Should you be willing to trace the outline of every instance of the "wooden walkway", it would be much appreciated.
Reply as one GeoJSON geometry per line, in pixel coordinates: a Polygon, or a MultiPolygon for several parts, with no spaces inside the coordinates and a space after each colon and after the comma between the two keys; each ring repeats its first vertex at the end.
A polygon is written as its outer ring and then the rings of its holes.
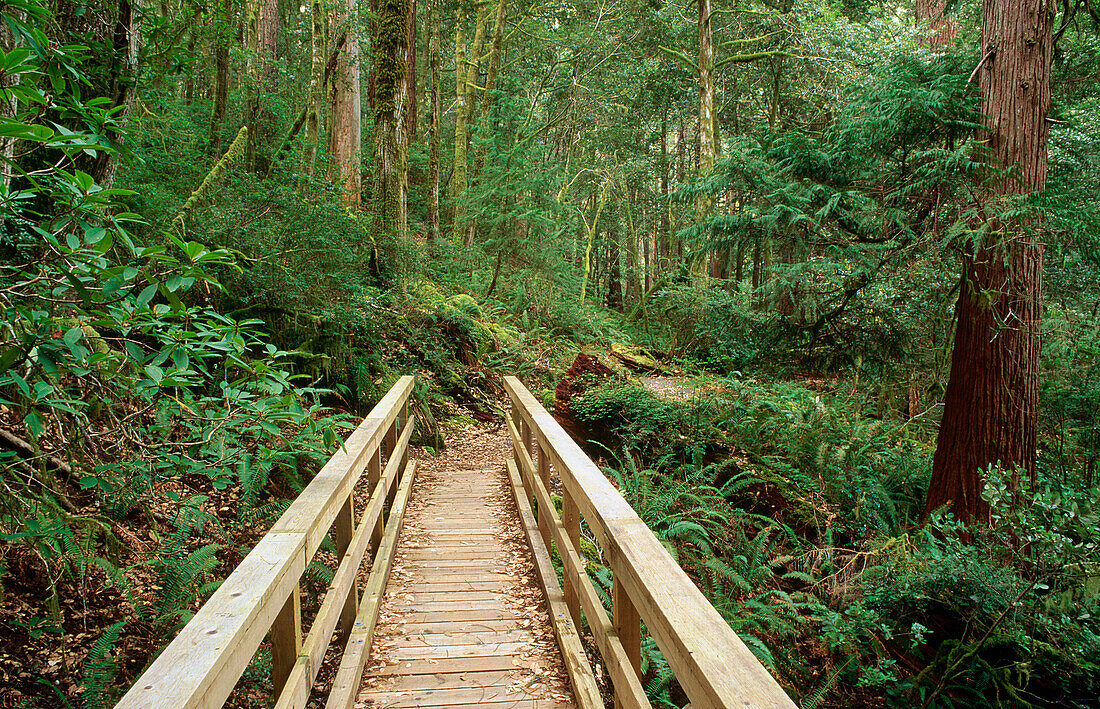
{"type": "Polygon", "coordinates": [[[516,377],[503,380],[513,407],[504,427],[493,432],[471,426],[452,435],[452,449],[420,466],[407,458],[415,421],[409,406],[415,378],[403,375],[367,415],[286,511],[116,705],[116,709],[200,709],[222,706],[268,637],[275,709],[308,709],[331,649],[340,658],[325,703],[326,709],[389,707],[604,708],[608,693],[621,709],[651,709],[642,684],[640,656],[642,628],[660,648],[692,706],[731,709],[797,709],[792,700],[704,596],[600,470],[516,377]],[[303,623],[301,579],[327,536],[341,559],[315,616],[303,623]],[[588,571],[589,559],[580,551],[583,528],[612,574],[609,610],[588,571]],[[365,510],[355,508],[355,490],[370,491],[365,510]],[[561,562],[560,579],[550,556],[553,547],[561,562]],[[602,660],[602,672],[593,666],[593,648],[602,660]],[[589,632],[595,648],[581,641],[589,632]]]}
{"type": "Polygon", "coordinates": [[[456,445],[438,459],[420,461],[381,610],[374,640],[356,707],[436,707],[473,705],[519,709],[575,706],[542,589],[535,575],[531,553],[513,500],[505,466],[511,443],[504,432],[492,433],[472,427],[453,439],[456,445]]]}

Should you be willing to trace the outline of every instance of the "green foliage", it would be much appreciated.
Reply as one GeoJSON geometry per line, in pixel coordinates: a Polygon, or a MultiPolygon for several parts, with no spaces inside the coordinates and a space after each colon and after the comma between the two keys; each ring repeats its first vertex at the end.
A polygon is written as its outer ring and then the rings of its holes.
{"type": "Polygon", "coordinates": [[[106,629],[93,645],[84,663],[83,674],[84,695],[83,700],[85,709],[103,709],[112,706],[115,692],[113,686],[118,667],[117,658],[111,655],[126,624],[126,621],[119,621],[106,629]]]}

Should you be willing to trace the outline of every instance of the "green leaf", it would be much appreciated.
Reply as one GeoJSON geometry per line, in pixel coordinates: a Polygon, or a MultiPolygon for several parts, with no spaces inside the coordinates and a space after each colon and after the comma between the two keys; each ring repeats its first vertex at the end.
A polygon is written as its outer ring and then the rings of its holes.
{"type": "Polygon", "coordinates": [[[31,410],[24,418],[24,424],[28,432],[34,439],[38,439],[44,431],[44,425],[41,418],[36,411],[31,410]]]}
{"type": "Polygon", "coordinates": [[[70,348],[81,340],[84,335],[82,328],[79,326],[75,326],[67,331],[63,336],[63,340],[70,348]]]}
{"type": "Polygon", "coordinates": [[[0,119],[0,137],[14,138],[36,142],[45,142],[50,140],[54,134],[52,130],[45,126],[20,123],[6,119],[0,119]]]}
{"type": "Polygon", "coordinates": [[[149,377],[155,384],[160,385],[164,378],[164,372],[162,368],[154,365],[145,365],[144,370],[149,377]]]}
{"type": "Polygon", "coordinates": [[[153,284],[146,287],[137,298],[137,303],[142,306],[147,306],[159,289],[157,284],[153,284]]]}
{"type": "Polygon", "coordinates": [[[23,359],[25,355],[21,349],[15,346],[11,346],[3,349],[2,353],[0,353],[0,373],[5,372],[15,364],[23,359]]]}

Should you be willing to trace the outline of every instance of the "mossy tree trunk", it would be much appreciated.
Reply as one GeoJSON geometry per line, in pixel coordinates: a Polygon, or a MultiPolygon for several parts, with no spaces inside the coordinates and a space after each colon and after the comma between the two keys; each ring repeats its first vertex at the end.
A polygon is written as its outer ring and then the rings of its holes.
{"type": "Polygon", "coordinates": [[[462,235],[463,243],[467,246],[471,245],[466,228],[466,202],[468,189],[468,148],[473,104],[476,100],[473,92],[479,72],[480,56],[485,37],[487,22],[487,0],[478,0],[474,40],[469,47],[465,47],[465,11],[461,3],[457,11],[456,48],[456,119],[452,192],[455,216],[453,229],[456,235],[462,235]]]}
{"type": "Polygon", "coordinates": [[[250,51],[249,70],[250,96],[246,123],[249,129],[245,161],[248,170],[263,174],[269,171],[274,131],[274,117],[265,99],[273,94],[276,88],[275,64],[279,31],[279,0],[256,0],[249,5],[250,51]]]}
{"type": "MultiPolygon", "coordinates": [[[[490,116],[493,103],[493,96],[500,66],[506,17],[507,0],[498,0],[494,25],[492,41],[488,58],[484,89],[480,106],[480,115],[483,120],[490,116]]],[[[485,163],[485,149],[482,145],[476,152],[470,184],[477,185],[485,163]]],[[[472,221],[467,226],[463,242],[471,246],[475,241],[478,226],[476,221],[472,221]]],[[[475,101],[471,99],[468,103],[471,110],[471,122],[478,117],[475,108],[475,101]]]]}
{"type": "Polygon", "coordinates": [[[429,167],[428,184],[428,241],[434,241],[439,238],[440,230],[440,85],[441,65],[439,43],[439,4],[441,0],[430,0],[428,35],[428,54],[430,85],[429,167]]]}
{"type": "Polygon", "coordinates": [[[404,238],[407,231],[407,135],[405,123],[408,117],[408,16],[411,10],[410,0],[379,0],[372,41],[374,65],[374,91],[372,111],[374,127],[372,199],[372,231],[377,245],[381,238],[404,238]]]}

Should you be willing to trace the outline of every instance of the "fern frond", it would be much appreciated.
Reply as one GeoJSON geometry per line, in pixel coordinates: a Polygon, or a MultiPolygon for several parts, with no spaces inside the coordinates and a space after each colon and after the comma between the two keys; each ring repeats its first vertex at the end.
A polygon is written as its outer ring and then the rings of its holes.
{"type": "Polygon", "coordinates": [[[125,621],[120,621],[108,627],[93,645],[85,660],[83,669],[84,703],[86,709],[105,709],[113,704],[109,691],[117,673],[118,665],[117,660],[111,653],[125,625],[125,621]]]}

